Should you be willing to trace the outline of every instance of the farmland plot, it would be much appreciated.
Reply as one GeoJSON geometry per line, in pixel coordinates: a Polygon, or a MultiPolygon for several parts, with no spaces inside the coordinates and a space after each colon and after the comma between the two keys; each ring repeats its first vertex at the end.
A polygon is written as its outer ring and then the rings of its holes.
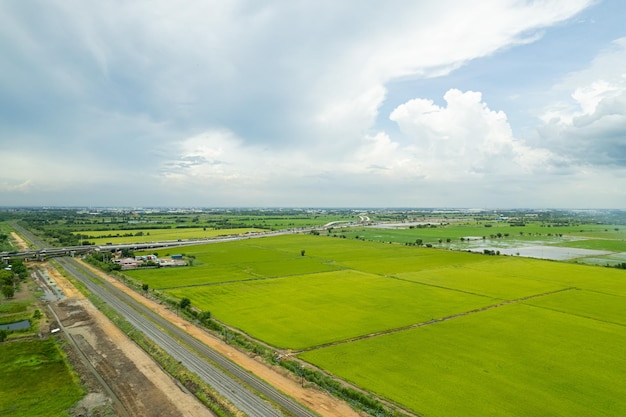
{"type": "Polygon", "coordinates": [[[249,228],[223,229],[209,229],[198,227],[193,228],[177,228],[155,229],[125,230],[91,231],[74,232],[74,234],[79,234],[91,237],[87,238],[96,245],[103,245],[107,243],[121,244],[128,243],[141,243],[161,241],[168,241],[211,238],[222,236],[235,235],[240,235],[248,233],[261,231],[261,229],[249,228]]]}
{"type": "Polygon", "coordinates": [[[301,358],[426,416],[589,416],[626,415],[626,402],[623,397],[626,387],[623,376],[626,372],[626,333],[622,326],[524,305],[509,305],[425,327],[303,353],[301,358]]]}
{"type": "Polygon", "coordinates": [[[255,337],[279,347],[299,349],[428,321],[432,319],[492,304],[494,300],[490,298],[387,278],[355,271],[346,270],[324,273],[295,276],[287,278],[261,280],[223,285],[177,289],[169,292],[178,297],[190,297],[199,308],[211,311],[215,316],[255,337]]]}
{"type": "Polygon", "coordinates": [[[132,271],[153,287],[159,286],[176,297],[190,297],[194,306],[210,311],[218,319],[276,347],[291,349],[304,360],[424,416],[583,416],[626,415],[626,381],[626,273],[620,270],[505,256],[489,256],[336,238],[301,236],[284,236],[185,248],[197,261],[197,266],[177,269],[168,280],[163,270],[132,271]]]}

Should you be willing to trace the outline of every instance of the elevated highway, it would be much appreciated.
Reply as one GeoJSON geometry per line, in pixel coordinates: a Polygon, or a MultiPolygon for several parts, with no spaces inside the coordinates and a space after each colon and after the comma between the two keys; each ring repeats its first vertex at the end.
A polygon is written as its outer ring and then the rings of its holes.
{"type": "Polygon", "coordinates": [[[178,247],[212,243],[217,243],[238,240],[309,232],[313,230],[320,230],[324,227],[318,227],[291,229],[284,230],[215,237],[211,238],[168,241],[142,242],[117,244],[112,243],[103,245],[86,245],[62,247],[52,247],[44,241],[40,239],[24,228],[14,223],[10,225],[28,239],[40,248],[23,251],[0,252],[0,259],[6,262],[12,259],[21,259],[44,260],[53,257],[74,256],[88,253],[93,251],[100,252],[113,252],[125,249],[137,251],[168,247],[178,247]]]}

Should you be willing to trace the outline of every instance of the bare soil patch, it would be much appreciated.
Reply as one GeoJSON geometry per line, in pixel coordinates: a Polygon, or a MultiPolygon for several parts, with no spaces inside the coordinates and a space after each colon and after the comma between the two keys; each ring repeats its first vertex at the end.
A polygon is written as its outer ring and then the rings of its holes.
{"type": "Polygon", "coordinates": [[[28,250],[29,248],[28,244],[16,233],[15,232],[11,232],[11,236],[16,245],[19,249],[20,250],[28,250]]]}

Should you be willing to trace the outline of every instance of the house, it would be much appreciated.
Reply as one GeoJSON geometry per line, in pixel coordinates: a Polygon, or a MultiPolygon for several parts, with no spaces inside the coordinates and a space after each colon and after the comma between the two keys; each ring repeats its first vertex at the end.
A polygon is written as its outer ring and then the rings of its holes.
{"type": "Polygon", "coordinates": [[[121,258],[119,259],[115,259],[114,262],[119,265],[120,265],[122,270],[133,269],[137,268],[140,264],[141,261],[136,260],[138,259],[128,258],[121,258]]]}

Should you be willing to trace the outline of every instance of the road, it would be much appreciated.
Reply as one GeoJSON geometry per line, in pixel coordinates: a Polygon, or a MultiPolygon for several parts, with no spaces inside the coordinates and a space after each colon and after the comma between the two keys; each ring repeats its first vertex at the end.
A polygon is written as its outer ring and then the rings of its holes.
{"type": "Polygon", "coordinates": [[[237,240],[249,239],[290,234],[305,233],[314,230],[321,230],[321,227],[310,227],[304,228],[262,232],[239,235],[223,236],[200,239],[194,239],[171,241],[116,244],[71,246],[59,248],[60,247],[52,247],[42,240],[26,229],[20,226],[15,221],[10,223],[13,228],[40,248],[23,251],[0,252],[0,258],[17,258],[21,259],[25,258],[40,259],[86,253],[93,251],[98,251],[102,252],[107,251],[111,252],[125,249],[129,249],[134,251],[168,247],[179,247],[213,243],[220,243],[237,240]]]}
{"type": "Polygon", "coordinates": [[[282,416],[281,412],[228,375],[233,375],[295,416],[312,417],[317,415],[307,409],[271,386],[245,371],[235,364],[152,311],[137,302],[70,258],[58,258],[59,263],[70,273],[87,286],[88,289],[102,299],[133,325],[191,371],[197,374],[218,392],[251,417],[282,416]],[[228,372],[226,373],[214,366],[211,361],[228,372]]]}
{"type": "MultiPolygon", "coordinates": [[[[26,251],[0,252],[0,258],[30,258],[39,259],[91,252],[92,251],[113,251],[125,249],[138,250],[146,250],[165,247],[178,247],[212,243],[220,243],[237,240],[250,239],[291,234],[307,233],[315,230],[320,231],[332,227],[347,227],[355,224],[350,221],[341,221],[331,222],[321,226],[308,227],[259,232],[240,235],[222,236],[209,238],[172,241],[118,244],[73,246],[60,248],[56,247],[52,247],[44,241],[40,239],[28,230],[20,226],[16,221],[12,221],[9,225],[29,240],[39,248],[26,251]]],[[[369,216],[359,215],[359,223],[370,222],[369,216]]]]}

